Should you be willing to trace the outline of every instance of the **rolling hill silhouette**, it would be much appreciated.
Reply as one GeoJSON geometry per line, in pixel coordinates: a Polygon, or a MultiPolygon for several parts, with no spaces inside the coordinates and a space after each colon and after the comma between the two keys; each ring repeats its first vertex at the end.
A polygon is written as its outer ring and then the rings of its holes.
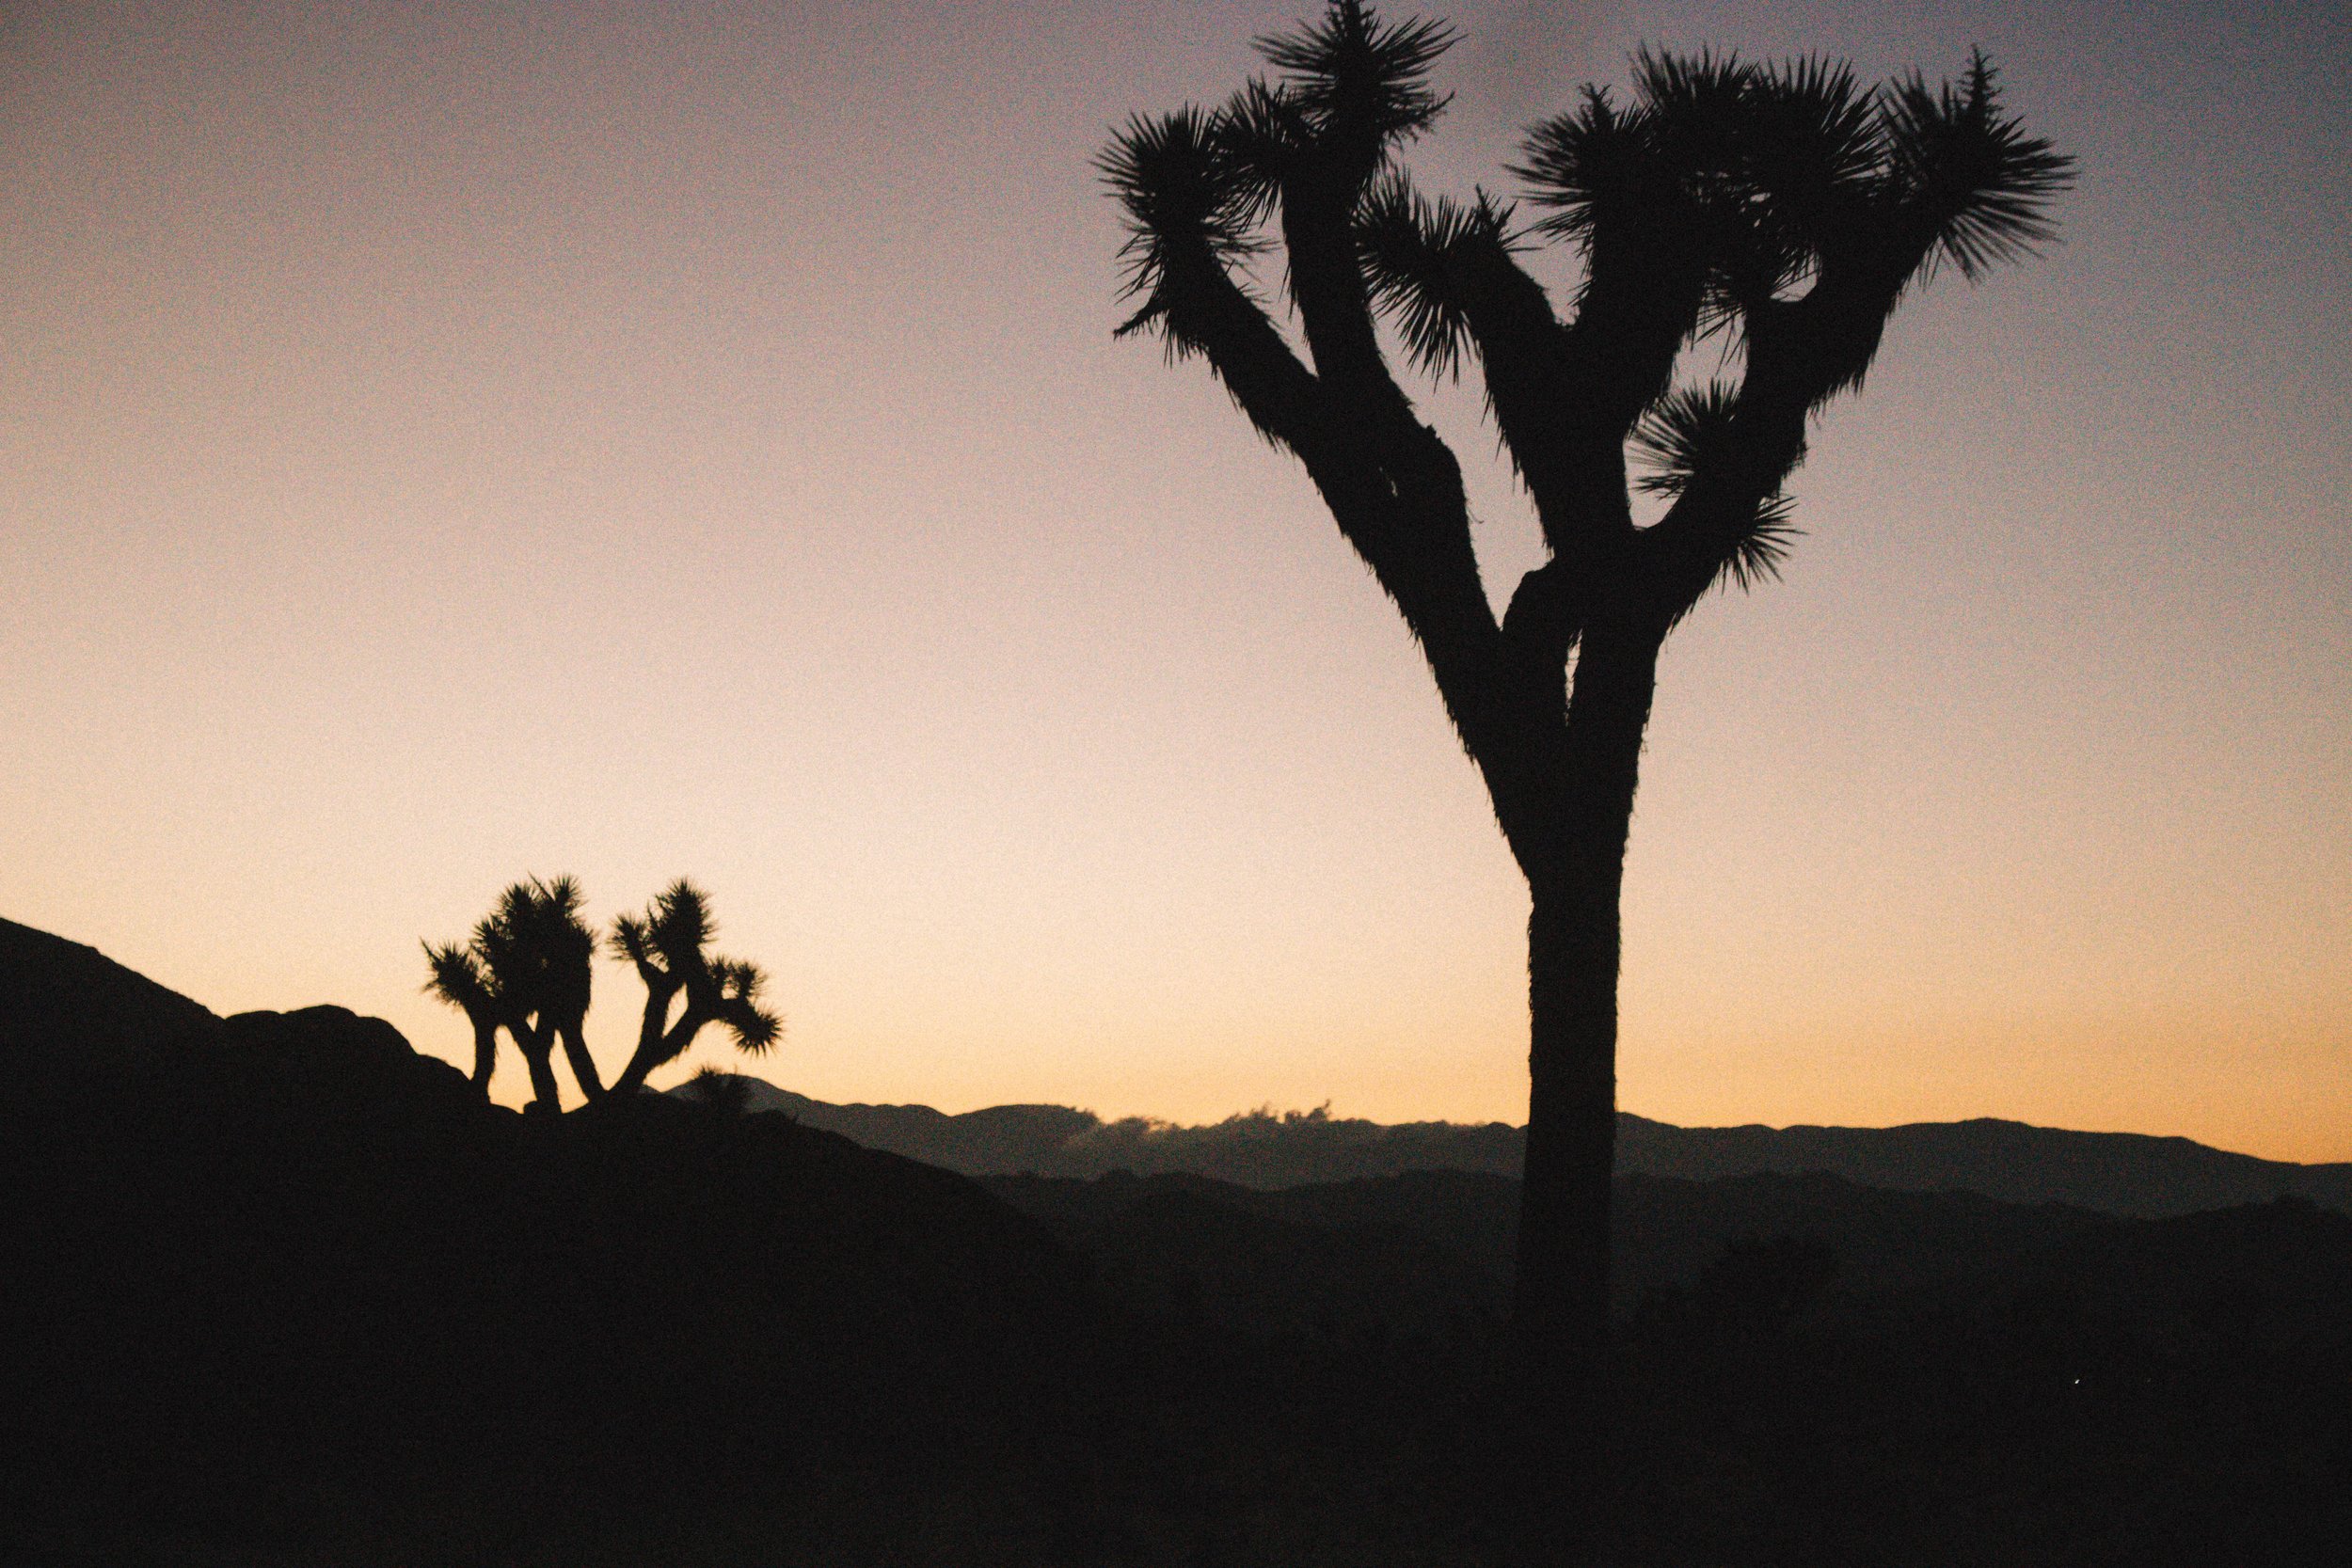
{"type": "MultiPolygon", "coordinates": [[[[1618,1172],[1696,1180],[1763,1175],[1826,1174],[1863,1185],[1916,1193],[1964,1191],[2019,1204],[2058,1203],[2122,1215],[2155,1217],[2295,1196],[2352,1212],[2352,1164],[2298,1164],[2215,1149],[2185,1138],[2063,1131],[1991,1118],[1875,1129],[1800,1126],[1687,1129],[1620,1113],[1618,1172]]],[[[1107,1122],[1089,1112],[1057,1105],[1005,1105],[952,1116],[921,1105],[832,1105],[752,1079],[747,1091],[751,1109],[777,1111],[859,1143],[976,1176],[1021,1174],[1084,1179],[1123,1170],[1139,1176],[1187,1174],[1265,1190],[1440,1169],[1516,1177],[1523,1152],[1523,1130],[1503,1123],[1387,1125],[1312,1113],[1254,1113],[1202,1126],[1178,1126],[1135,1118],[1107,1122]]]]}
{"type": "Polygon", "coordinates": [[[87,1484],[121,1489],[193,1515],[297,1515],[358,1487],[418,1488],[504,1509],[523,1454],[531,1485],[621,1496],[678,1487],[677,1455],[691,1455],[695,1484],[750,1469],[789,1475],[814,1453],[888,1465],[1066,1355],[1085,1267],[1041,1227],[961,1177],[774,1117],[739,1117],[655,1096],[564,1117],[527,1117],[479,1100],[456,1068],[414,1052],[391,1024],[331,1006],[220,1018],[79,945],[12,925],[0,929],[0,1071],[46,1064],[0,1098],[0,1339],[40,1352],[0,1359],[0,1477],[22,1497],[87,1484]]]}
{"type": "Polygon", "coordinates": [[[216,1027],[220,1021],[210,1009],[104,957],[94,948],[0,918],[0,1066],[16,1075],[59,1076],[152,1070],[157,1045],[216,1027]]]}
{"type": "MultiPolygon", "coordinates": [[[[1473,1322],[1499,1322],[1508,1299],[1517,1239],[1518,1183],[1510,1177],[1439,1170],[1265,1190],[1184,1174],[1081,1178],[982,1177],[989,1191],[1034,1217],[1097,1264],[1098,1279],[1125,1301],[1147,1309],[1200,1312],[1254,1331],[1334,1332],[1378,1323],[1386,1331],[1448,1332],[1473,1322]]],[[[1764,1174],[1703,1181],[1633,1175],[1616,1183],[1614,1297],[1624,1310],[1658,1292],[1692,1289],[1733,1243],[1784,1237],[1822,1247],[1838,1260],[1834,1298],[1853,1304],[1998,1272],[2110,1230],[2124,1221],[2064,1205],[2012,1205],[1968,1193],[1903,1194],[1814,1174],[1764,1174]]]]}
{"type": "MultiPolygon", "coordinates": [[[[221,1018],[73,942],[0,924],[0,1068],[24,1070],[0,1110],[0,1338],[38,1352],[0,1359],[0,1491],[26,1504],[0,1517],[0,1556],[66,1561],[244,1560],[243,1544],[342,1544],[316,1560],[569,1562],[1455,1560],[1459,1524],[1492,1511],[1494,1382],[1518,1206],[1507,1164],[1516,1132],[1264,1116],[1187,1130],[1029,1106],[952,1117],[917,1107],[828,1107],[739,1079],[539,1118],[489,1105],[387,1023],[332,1006],[221,1018]],[[1252,1559],[1193,1548],[1246,1537],[1275,1544],[1252,1559]],[[125,1528],[202,1549],[126,1551],[125,1528]],[[1010,1163],[1033,1171],[970,1179],[939,1166],[1010,1163]],[[1149,1167],[1215,1163],[1247,1180],[1149,1167]]],[[[2352,1526],[2344,1379],[2352,1366],[2352,1217],[2292,1199],[2152,1220],[1957,1191],[1892,1191],[1823,1171],[1659,1176],[1633,1171],[1618,1183],[1619,1303],[1629,1404],[1624,1528],[1658,1561],[2296,1561],[2352,1526]]],[[[2108,1140],[2024,1128],[2026,1149],[2087,1148],[2122,1203],[2181,1200],[2112,1154],[2178,1156],[2173,1140],[2108,1140]]],[[[1888,1130],[1899,1180],[1965,1164],[1981,1126],[1888,1130]]],[[[1664,1141],[1706,1170],[1777,1157],[1787,1135],[1736,1129],[1664,1141]]],[[[1853,1137],[1795,1141],[1797,1158],[1855,1158],[1853,1137]]],[[[2236,1158],[2187,1146],[2192,1168],[2232,1171],[2236,1158]]]]}
{"type": "MultiPolygon", "coordinates": [[[[2352,1212],[2352,1164],[2297,1164],[2220,1150],[2184,1138],[2058,1130],[1991,1118],[1883,1128],[1793,1127],[1680,1128],[1626,1113],[1619,1116],[1619,1172],[1697,1180],[1771,1174],[1821,1173],[1867,1186],[1908,1192],[1968,1191],[2017,1204],[2054,1204],[2153,1218],[2293,1196],[2352,1212]]],[[[1517,1175],[1524,1132],[1508,1124],[1380,1123],[1312,1113],[1255,1113],[1200,1127],[1133,1118],[1106,1121],[1089,1112],[1058,1105],[1003,1105],[951,1116],[922,1105],[829,1104],[746,1077],[747,1110],[775,1111],[863,1146],[972,1176],[1194,1175],[1266,1190],[1436,1169],[1517,1175]]],[[[155,1044],[216,1030],[221,1022],[210,1010],[79,943],[0,920],[0,1054],[24,1072],[115,1073],[153,1069],[155,1044]]]]}

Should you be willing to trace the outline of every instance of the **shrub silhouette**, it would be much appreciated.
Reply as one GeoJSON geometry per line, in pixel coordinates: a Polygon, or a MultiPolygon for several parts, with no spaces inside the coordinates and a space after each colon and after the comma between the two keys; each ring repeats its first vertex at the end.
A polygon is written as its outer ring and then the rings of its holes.
{"type": "Polygon", "coordinates": [[[739,1119],[749,1113],[751,1082],[741,1075],[715,1068],[706,1068],[691,1078],[687,1086],[693,1103],[723,1120],[739,1119]]]}
{"type": "Polygon", "coordinates": [[[707,953],[713,928],[705,894],[683,879],[658,895],[643,916],[621,916],[614,922],[612,949],[635,966],[647,990],[637,1048],[613,1087],[617,1094],[641,1090],[651,1071],[685,1054],[704,1027],[723,1023],[742,1050],[757,1054],[771,1049],[782,1035],[781,1020],[758,1001],[767,978],[757,965],[707,953]]]}
{"type": "Polygon", "coordinates": [[[1418,642],[1530,889],[1531,1087],[1515,1313],[1524,1338],[1565,1395],[1591,1391],[1606,1333],[1622,872],[1640,756],[1664,638],[1718,582],[1751,588],[1776,575],[1794,536],[1787,482],[1805,454],[1809,422],[1836,393],[1860,388],[1897,305],[1946,265],[1973,280],[2052,235],[2047,201],[2070,182],[2072,164],[1999,106],[1993,68],[1979,53],[1958,83],[1932,87],[1915,74],[1871,90],[1844,63],[1638,54],[1629,99],[1588,87],[1576,107],[1530,129],[1517,166],[1529,212],[1484,191],[1466,203],[1419,193],[1395,158],[1446,106],[1429,78],[1457,35],[1437,21],[1385,22],[1359,0],[1334,0],[1319,19],[1258,45],[1279,75],[1251,82],[1221,106],[1132,119],[1099,162],[1127,217],[1126,288],[1139,305],[1120,331],[1157,335],[1174,358],[1202,357],[1263,437],[1296,457],[1418,642]],[[1419,370],[1448,376],[1474,358],[1502,442],[1534,504],[1549,560],[1522,578],[1498,619],[1481,578],[1458,460],[1406,394],[1380,334],[1384,320],[1419,370]],[[1565,241],[1582,259],[1582,283],[1564,314],[1519,258],[1542,241],[1565,241]],[[1248,269],[1277,245],[1304,351],[1278,325],[1248,269]],[[1724,347],[1727,378],[1677,383],[1677,356],[1706,340],[1724,347]],[[1663,518],[1637,526],[1635,492],[1663,499],[1663,518]]]}

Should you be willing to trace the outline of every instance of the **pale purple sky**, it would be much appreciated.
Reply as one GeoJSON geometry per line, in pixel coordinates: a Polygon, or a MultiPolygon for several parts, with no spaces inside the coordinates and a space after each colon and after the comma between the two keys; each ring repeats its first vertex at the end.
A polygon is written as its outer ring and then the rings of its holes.
{"type": "MultiPolygon", "coordinates": [[[[1266,1101],[1391,1118],[1523,1114],[1523,892],[1407,639],[1290,463],[1257,441],[1201,370],[1113,340],[1118,226],[1089,161],[1128,112],[1223,96],[1303,4],[632,5],[14,5],[0,28],[0,913],[87,942],[221,1010],[341,1001],[458,1056],[466,1028],[421,996],[418,938],[459,936],[513,876],[571,871],[607,916],[688,872],[711,888],[730,948],[769,964],[791,1033],[762,1072],[824,1099],[1056,1101],[1196,1119],[1266,1101]]],[[[2295,1159],[2352,1159],[2352,28],[2335,7],[1894,5],[1455,5],[1454,112],[1412,161],[1429,187],[1499,183],[1518,129],[1647,43],[1850,55],[1867,73],[1954,71],[1983,42],[2028,120],[2083,161],[2057,251],[1975,290],[1948,277],[1899,317],[1865,394],[1834,409],[1798,482],[1803,539],[1785,584],[1707,603],[1668,646],[1629,874],[1622,1103],[1670,1121],[1878,1122],[1981,1115],[2186,1135],[2295,1159]]],[[[1482,552],[1500,574],[1533,563],[1531,528],[1465,389],[1431,400],[1472,467],[1482,552]]],[[[617,1060],[635,983],[608,967],[591,1034],[617,1060]]]]}

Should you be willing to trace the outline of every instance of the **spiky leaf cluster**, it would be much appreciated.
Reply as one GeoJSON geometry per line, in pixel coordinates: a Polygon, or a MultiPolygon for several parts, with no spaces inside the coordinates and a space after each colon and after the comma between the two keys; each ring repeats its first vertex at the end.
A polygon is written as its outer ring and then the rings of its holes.
{"type": "MultiPolygon", "coordinates": [[[[1645,410],[1631,437],[1632,446],[1651,469],[1635,483],[1645,492],[1678,499],[1701,475],[1738,460],[1738,390],[1720,379],[1672,390],[1645,410]]],[[[1792,523],[1793,503],[1784,490],[1775,489],[1756,499],[1744,525],[1725,530],[1720,571],[1744,591],[1778,578],[1795,539],[1802,533],[1792,523]]]]}
{"type": "Polygon", "coordinates": [[[1481,190],[1468,205],[1449,198],[1426,198],[1398,171],[1375,181],[1359,208],[1357,233],[1372,305],[1388,317],[1413,360],[1434,375],[1457,375],[1470,327],[1467,314],[1448,279],[1467,255],[1483,248],[1508,255],[1521,246],[1510,230],[1510,208],[1481,190]]]}
{"type": "MultiPolygon", "coordinates": [[[[1262,247],[1255,234],[1263,205],[1252,181],[1232,157],[1224,118],[1188,104],[1176,112],[1154,118],[1134,117],[1097,164],[1106,182],[1131,214],[1130,232],[1121,251],[1128,294],[1142,300],[1136,311],[1118,329],[1122,336],[1152,325],[1169,326],[1188,272],[1240,261],[1262,247]]],[[[1170,347],[1184,352],[1188,342],[1181,331],[1170,330],[1170,347]]]]}
{"type": "Polygon", "coordinates": [[[439,944],[424,942],[430,976],[425,989],[430,993],[469,1013],[488,999],[488,984],[480,963],[469,948],[453,942],[439,944]]]}
{"type": "Polygon", "coordinates": [[[681,974],[700,966],[713,928],[706,895],[689,880],[680,879],[658,895],[643,916],[620,915],[614,922],[612,943],[615,954],[641,967],[649,964],[681,974]]]}
{"type": "Polygon", "coordinates": [[[1335,0],[1320,21],[1256,40],[1259,51],[1282,74],[1279,80],[1255,79],[1216,110],[1189,105],[1165,115],[1133,117],[1098,160],[1098,169],[1129,217],[1123,250],[1127,293],[1141,302],[1119,332],[1159,329],[1174,354],[1189,354],[1201,346],[1201,334],[1185,318],[1211,273],[1230,284],[1233,266],[1266,247],[1259,230],[1279,207],[1287,182],[1306,180],[1331,188],[1343,211],[1385,166],[1391,149],[1434,123],[1447,101],[1427,85],[1431,68],[1457,38],[1444,24],[1416,19],[1388,24],[1359,0],[1335,0]]]}
{"type": "Polygon", "coordinates": [[[1981,50],[1974,52],[1963,82],[1931,87],[1915,73],[1884,90],[1879,118],[1886,148],[1883,184],[1914,223],[1931,229],[1937,238],[1933,259],[1949,262],[1973,281],[1994,264],[2022,259],[2056,235],[2047,203],[2073,182],[2074,160],[2058,153],[2046,139],[2026,135],[2016,118],[1999,109],[1995,71],[1981,50]]]}
{"type": "Polygon", "coordinates": [[[508,886],[490,913],[478,923],[468,943],[425,944],[430,976],[425,990],[473,1016],[486,1009],[495,1012],[501,1023],[528,1025],[541,1015],[585,1009],[596,938],[580,919],[580,894],[569,877],[549,881],[532,879],[508,886]]]}
{"type": "Polygon", "coordinates": [[[1243,116],[1278,103],[1306,140],[1341,143],[1376,160],[1390,148],[1424,131],[1442,113],[1449,98],[1432,89],[1428,78],[1438,59],[1458,40],[1458,33],[1442,22],[1414,18],[1388,24],[1359,0],[1339,0],[1318,21],[1255,40],[1255,47],[1283,76],[1279,85],[1254,84],[1242,100],[1243,116]]]}

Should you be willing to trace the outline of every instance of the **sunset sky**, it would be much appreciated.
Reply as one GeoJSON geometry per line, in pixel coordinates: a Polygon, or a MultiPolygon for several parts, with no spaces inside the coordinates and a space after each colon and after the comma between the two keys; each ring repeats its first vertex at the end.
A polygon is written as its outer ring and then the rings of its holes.
{"type": "MultiPolygon", "coordinates": [[[[84,942],[222,1012],[341,1002],[454,1059],[470,1052],[464,1020],[424,998],[419,939],[458,937],[515,876],[572,872],[606,918],[689,873],[712,891],[726,949],[768,965],[789,1036],[755,1070],[824,1100],[1062,1102],[1196,1121],[1266,1102],[1390,1119],[1524,1119],[1524,890],[1414,648],[1293,463],[1257,439],[1201,367],[1116,341],[1119,222],[1089,162],[1128,113],[1223,97],[1307,3],[8,5],[0,26],[0,914],[84,942]]],[[[1502,187],[1518,130],[1645,43],[1848,55],[1867,74],[1954,72],[1983,43],[2027,121],[2082,161],[2058,249],[1974,289],[1948,276],[1899,315],[1864,394],[1835,405],[1796,483],[1803,539],[1783,584],[1708,600],[1667,646],[1628,872],[1621,1104],[1675,1123],[1893,1122],[1979,1116],[2185,1135],[2279,1158],[2352,1160],[2352,22],[2339,5],[1521,4],[1444,6],[1468,37],[1442,71],[1454,108],[1410,161],[1428,188],[1502,187]]],[[[1472,388],[1417,386],[1470,466],[1482,553],[1502,589],[1538,557],[1472,388]]],[[[611,1070],[633,1032],[637,983],[608,964],[590,1032],[611,1070]]]]}

